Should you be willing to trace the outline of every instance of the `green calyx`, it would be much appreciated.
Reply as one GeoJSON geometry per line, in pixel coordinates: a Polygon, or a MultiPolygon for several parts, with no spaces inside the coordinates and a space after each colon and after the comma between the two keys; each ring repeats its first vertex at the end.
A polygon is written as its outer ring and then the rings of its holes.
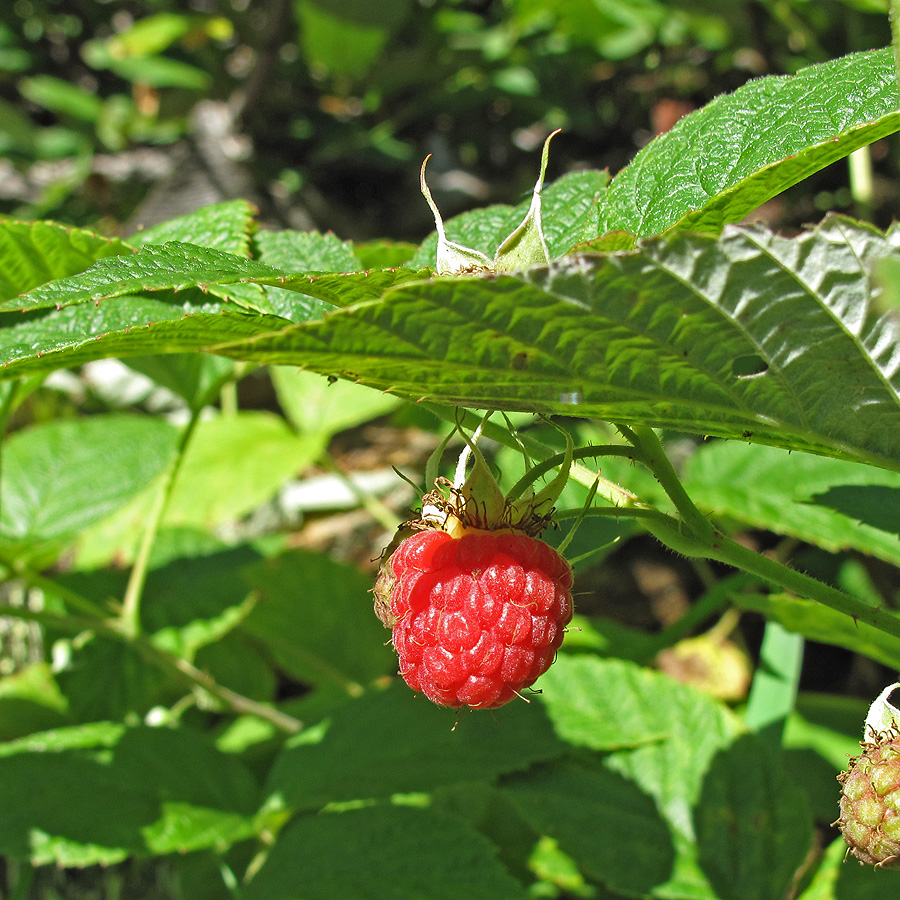
{"type": "Polygon", "coordinates": [[[573,443],[569,434],[560,428],[566,439],[566,451],[558,472],[544,488],[537,492],[530,488],[523,495],[512,498],[503,494],[477,444],[481,433],[481,424],[471,438],[459,427],[466,446],[459,458],[453,483],[440,477],[433,480],[437,489],[424,496],[421,524],[427,527],[438,527],[457,537],[469,529],[489,531],[511,530],[523,532],[533,536],[540,534],[550,522],[555,504],[566,484],[572,463],[573,443]],[[467,472],[471,458],[472,464],[471,471],[467,472]]]}
{"type": "Polygon", "coordinates": [[[460,245],[447,239],[443,220],[431,194],[425,179],[425,170],[430,154],[423,162],[420,174],[420,189],[434,215],[438,241],[435,272],[439,275],[450,275],[510,272],[525,269],[531,266],[549,264],[550,259],[542,227],[541,195],[548,161],[550,140],[558,133],[558,129],[548,136],[543,146],[540,171],[533,193],[530,207],[522,222],[500,243],[493,260],[477,250],[460,245]]]}

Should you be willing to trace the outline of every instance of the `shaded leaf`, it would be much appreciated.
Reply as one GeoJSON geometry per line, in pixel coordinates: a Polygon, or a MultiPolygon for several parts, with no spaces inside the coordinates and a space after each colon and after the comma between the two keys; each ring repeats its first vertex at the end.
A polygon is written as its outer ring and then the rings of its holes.
{"type": "Polygon", "coordinates": [[[249,900],[300,900],[304,898],[340,898],[344,900],[368,900],[376,897],[421,900],[526,900],[525,888],[502,867],[490,842],[454,818],[441,816],[427,809],[393,806],[377,806],[298,818],[282,832],[262,867],[242,893],[249,900]]]}
{"type": "Polygon", "coordinates": [[[50,222],[24,222],[6,220],[0,222],[0,257],[4,260],[0,271],[0,302],[7,301],[41,284],[81,272],[100,258],[132,253],[133,249],[120,240],[105,238],[87,231],[50,222]]]}
{"type": "Polygon", "coordinates": [[[154,855],[214,847],[223,848],[254,833],[252,817],[256,807],[256,786],[239,760],[218,752],[201,737],[188,731],[105,725],[78,727],[35,735],[3,746],[0,758],[0,800],[5,811],[0,827],[0,847],[5,854],[37,865],[51,863],[66,866],[82,866],[119,861],[130,855],[154,855]]]}
{"type": "Polygon", "coordinates": [[[353,692],[397,667],[393,649],[385,645],[390,636],[374,615],[371,603],[372,576],[313,552],[292,552],[259,562],[243,572],[244,583],[253,588],[258,602],[242,626],[244,630],[262,644],[284,670],[297,680],[309,684],[335,683],[353,692]]]}
{"type": "Polygon", "coordinates": [[[290,808],[315,809],[333,802],[385,797],[398,793],[429,791],[436,787],[470,781],[494,779],[497,775],[524,769],[530,764],[559,756],[565,748],[555,737],[545,714],[537,704],[514,703],[485,716],[476,712],[463,718],[454,728],[457,712],[437,707],[396,681],[389,690],[367,694],[344,705],[320,724],[292,738],[271,769],[267,790],[290,808]]]}
{"type": "MultiPolygon", "coordinates": [[[[183,695],[185,686],[150,662],[130,645],[114,638],[93,634],[69,645],[70,658],[63,669],[57,673],[57,682],[67,701],[69,721],[84,723],[101,720],[120,720],[131,716],[140,721],[154,705],[173,702],[183,695]]],[[[121,599],[119,594],[101,598],[106,602],[121,599]]]]}
{"type": "Polygon", "coordinates": [[[754,734],[743,735],[716,755],[705,775],[699,800],[693,813],[699,848],[700,864],[721,900],[773,900],[786,896],[788,888],[810,849],[812,825],[807,798],[788,776],[775,756],[769,753],[766,743],[754,734]]]}
{"type": "Polygon", "coordinates": [[[736,222],[761,204],[857,148],[900,130],[897,78],[891,47],[847,56],[803,69],[793,76],[774,76],[753,80],[680,120],[672,129],[653,140],[614,178],[602,198],[597,233],[624,231],[639,236],[655,235],[678,223],[679,228],[717,232],[728,222],[736,222]]]}
{"type": "Polygon", "coordinates": [[[543,766],[523,775],[504,780],[503,787],[527,821],[540,833],[553,837],[564,851],[575,859],[585,874],[614,890],[630,896],[650,896],[656,886],[663,884],[670,878],[674,859],[672,838],[653,801],[632,782],[605,768],[566,761],[543,766]]]}
{"type": "Polygon", "coordinates": [[[895,872],[887,869],[878,869],[868,866],[858,865],[847,860],[847,846],[842,837],[837,837],[827,848],[818,868],[808,887],[799,895],[798,900],[892,900],[896,897],[897,883],[895,872]]]}
{"type": "Polygon", "coordinates": [[[0,678],[0,741],[7,741],[30,733],[60,726],[66,723],[67,704],[52,673],[49,665],[43,662],[29,663],[17,671],[0,678]]]}

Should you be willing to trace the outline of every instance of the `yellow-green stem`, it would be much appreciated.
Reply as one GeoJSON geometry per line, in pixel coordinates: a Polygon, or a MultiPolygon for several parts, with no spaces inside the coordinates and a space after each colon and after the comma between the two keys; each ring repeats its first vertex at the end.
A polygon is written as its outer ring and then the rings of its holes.
{"type": "Polygon", "coordinates": [[[188,445],[200,418],[201,410],[196,409],[191,411],[191,416],[181,435],[175,454],[160,484],[151,509],[132,568],[123,598],[120,619],[120,628],[127,637],[133,638],[140,634],[140,603],[147,575],[150,557],[156,537],[184,459],[188,445]]]}

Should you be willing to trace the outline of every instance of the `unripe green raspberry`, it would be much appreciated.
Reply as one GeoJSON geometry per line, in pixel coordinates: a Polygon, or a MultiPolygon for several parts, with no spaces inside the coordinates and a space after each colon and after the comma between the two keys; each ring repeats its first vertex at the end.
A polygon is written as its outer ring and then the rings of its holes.
{"type": "Polygon", "coordinates": [[[861,743],[863,753],[851,760],[849,771],[838,776],[843,786],[840,806],[841,816],[837,822],[852,853],[863,863],[885,868],[900,869],[900,731],[893,728],[885,732],[870,731],[871,740],[861,743]]]}

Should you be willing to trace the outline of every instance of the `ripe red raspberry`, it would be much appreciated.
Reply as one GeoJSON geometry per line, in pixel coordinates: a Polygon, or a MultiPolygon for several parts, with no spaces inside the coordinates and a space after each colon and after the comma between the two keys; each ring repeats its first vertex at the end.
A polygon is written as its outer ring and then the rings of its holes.
{"type": "Polygon", "coordinates": [[[566,561],[545,543],[522,532],[494,533],[478,529],[467,530],[459,538],[439,529],[427,529],[405,539],[387,562],[381,589],[389,606],[389,622],[393,623],[393,643],[399,657],[401,675],[414,690],[420,691],[437,704],[454,707],[495,708],[505,704],[545,672],[553,660],[572,615],[572,573],[566,561]]]}
{"type": "Polygon", "coordinates": [[[428,477],[443,448],[439,448],[426,470],[426,481],[435,484],[435,490],[423,496],[422,517],[409,523],[392,541],[374,588],[376,613],[392,631],[392,640],[399,657],[401,674],[410,686],[438,704],[454,707],[495,708],[508,702],[548,669],[562,640],[564,628],[572,618],[572,571],[563,557],[537,537],[552,520],[553,506],[564,486],[572,463],[573,445],[569,434],[559,473],[537,494],[528,483],[543,474],[535,467],[504,497],[477,445],[481,425],[471,440],[459,429],[467,445],[458,461],[455,480],[428,477]],[[470,455],[474,462],[472,473],[465,475],[470,455]]]}

